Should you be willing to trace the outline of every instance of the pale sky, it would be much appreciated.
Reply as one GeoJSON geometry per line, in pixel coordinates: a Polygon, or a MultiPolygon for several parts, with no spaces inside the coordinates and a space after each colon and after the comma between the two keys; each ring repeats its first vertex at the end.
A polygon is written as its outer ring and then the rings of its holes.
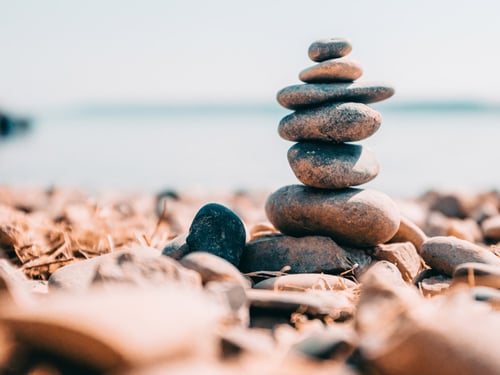
{"type": "Polygon", "coordinates": [[[0,106],[20,110],[39,110],[107,101],[118,102],[139,101],[143,102],[252,100],[266,103],[275,101],[275,93],[285,85],[298,83],[297,72],[313,63],[307,58],[307,47],[316,39],[337,36],[349,38],[353,44],[352,58],[361,62],[365,72],[361,80],[388,81],[396,87],[398,99],[468,98],[500,101],[500,6],[498,1],[470,1],[444,0],[394,1],[258,0],[246,1],[224,0],[197,1],[193,0],[134,1],[88,0],[80,1],[0,0],[0,106]]]}

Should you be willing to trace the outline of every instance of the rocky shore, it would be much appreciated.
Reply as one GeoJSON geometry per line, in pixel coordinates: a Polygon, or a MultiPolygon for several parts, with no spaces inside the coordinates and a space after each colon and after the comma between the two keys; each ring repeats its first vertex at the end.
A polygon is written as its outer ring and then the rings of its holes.
{"type": "Polygon", "coordinates": [[[264,208],[269,192],[235,192],[220,195],[169,191],[154,195],[103,194],[94,196],[68,189],[28,190],[0,188],[0,275],[2,291],[0,361],[4,373],[68,374],[73,373],[148,374],[172,373],[181,374],[203,373],[294,374],[317,373],[342,374],[497,374],[500,366],[494,342],[500,323],[500,261],[497,244],[500,239],[500,193],[494,191],[474,194],[430,191],[412,199],[394,199],[403,219],[394,237],[374,246],[343,245],[326,236],[314,235],[295,237],[279,233],[267,219],[264,208]]]}

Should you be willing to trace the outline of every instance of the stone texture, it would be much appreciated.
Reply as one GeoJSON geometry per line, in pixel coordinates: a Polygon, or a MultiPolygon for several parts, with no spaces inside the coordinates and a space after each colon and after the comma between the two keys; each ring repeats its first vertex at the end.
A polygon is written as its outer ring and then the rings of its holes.
{"type": "Polygon", "coordinates": [[[168,242],[165,246],[162,251],[162,255],[168,256],[176,260],[178,260],[189,253],[190,251],[189,247],[186,242],[187,234],[180,235],[174,238],[168,242]]]}
{"type": "Polygon", "coordinates": [[[122,250],[115,252],[106,254],[96,257],[71,264],[58,269],[51,275],[48,281],[49,290],[62,290],[73,293],[86,291],[91,285],[95,275],[97,267],[108,259],[113,259],[122,252],[132,253],[141,259],[160,257],[161,253],[157,249],[146,247],[139,247],[127,250],[122,250]]]}
{"type": "Polygon", "coordinates": [[[308,186],[327,189],[337,189],[360,185],[369,181],[375,178],[379,171],[379,165],[373,152],[369,149],[360,145],[348,144],[308,143],[304,142],[300,142],[291,147],[288,152],[288,161],[296,177],[304,184],[308,186]]]}
{"type": "Polygon", "coordinates": [[[371,259],[364,251],[356,250],[347,250],[339,246],[330,237],[317,236],[295,237],[280,235],[271,235],[262,237],[248,242],[240,264],[240,269],[244,272],[267,271],[278,271],[287,266],[291,266],[289,273],[316,273],[321,272],[334,274],[355,268],[357,272],[370,265],[371,259]]]}
{"type": "Polygon", "coordinates": [[[458,239],[454,237],[449,237],[439,236],[428,239],[422,246],[421,255],[427,264],[434,269],[450,276],[452,275],[455,268],[463,263],[474,262],[500,266],[500,258],[496,256],[489,250],[468,241],[458,239]]]}
{"type": "Polygon", "coordinates": [[[300,80],[307,83],[321,83],[344,82],[351,82],[361,77],[363,71],[361,65],[356,61],[346,58],[339,58],[325,61],[305,69],[300,72],[299,77],[300,80]]]}
{"type": "Polygon", "coordinates": [[[292,85],[284,88],[278,92],[277,97],[278,101],[283,107],[294,110],[317,106],[325,103],[350,101],[364,103],[372,103],[381,101],[391,97],[394,93],[394,88],[389,85],[382,83],[362,83],[356,82],[354,83],[325,83],[292,85]]]}
{"type": "Polygon", "coordinates": [[[400,214],[397,206],[387,195],[374,190],[350,188],[333,191],[298,185],[290,185],[281,188],[272,194],[266,202],[266,213],[272,224],[283,233],[294,236],[319,235],[329,236],[340,243],[355,246],[367,247],[386,242],[394,236],[400,226],[400,214]]]}
{"type": "Polygon", "coordinates": [[[258,283],[253,287],[256,289],[282,290],[295,291],[304,291],[309,289],[322,290],[344,290],[348,288],[352,288],[357,286],[357,284],[350,280],[340,276],[318,273],[301,273],[299,274],[295,274],[269,278],[258,283]]]}
{"type": "Polygon", "coordinates": [[[389,242],[393,243],[402,242],[411,242],[419,253],[422,245],[428,238],[424,232],[414,223],[409,219],[402,215],[399,228],[395,235],[389,242]]]}
{"type": "Polygon", "coordinates": [[[251,282],[243,276],[235,266],[224,259],[210,253],[202,252],[192,252],[180,260],[180,263],[187,268],[198,272],[201,276],[203,283],[214,281],[231,281],[241,285],[242,287],[247,288],[251,287],[251,282]]]}
{"type": "Polygon", "coordinates": [[[355,332],[352,328],[339,325],[328,328],[322,331],[309,336],[305,339],[300,341],[292,347],[292,350],[317,360],[333,359],[339,361],[346,361],[348,357],[352,354],[359,344],[359,340],[355,332]]]}
{"type": "Polygon", "coordinates": [[[484,235],[484,237],[492,241],[500,241],[500,215],[495,215],[484,220],[481,224],[481,229],[484,235]]]}
{"type": "Polygon", "coordinates": [[[313,61],[317,62],[321,62],[326,60],[340,57],[345,56],[351,52],[352,46],[348,40],[343,38],[329,38],[316,41],[311,44],[308,50],[309,58],[313,61]]]}
{"type": "Polygon", "coordinates": [[[244,226],[242,222],[236,214],[224,206],[215,203],[211,203],[202,207],[197,213],[190,227],[186,242],[189,247],[190,252],[198,251],[211,253],[225,259],[234,265],[238,266],[245,244],[246,238],[246,234],[244,226]]]}
{"type": "Polygon", "coordinates": [[[361,103],[332,103],[315,108],[305,109],[298,111],[284,117],[280,122],[278,129],[279,135],[286,140],[295,141],[312,141],[349,142],[357,141],[368,138],[372,135],[379,129],[381,122],[381,116],[379,112],[361,103]]]}
{"type": "Polygon", "coordinates": [[[465,283],[471,286],[482,286],[500,289],[500,266],[480,263],[465,263],[456,267],[453,273],[453,284],[461,283],[465,283]]]}
{"type": "Polygon", "coordinates": [[[396,265],[405,281],[409,282],[413,281],[423,268],[424,264],[415,247],[411,242],[400,242],[402,243],[383,244],[377,245],[374,249],[372,255],[376,259],[388,261],[396,265]]]}
{"type": "Polygon", "coordinates": [[[101,260],[96,266],[94,275],[92,279],[92,286],[106,287],[122,286],[132,286],[147,288],[170,285],[174,285],[195,288],[201,287],[201,278],[198,273],[185,268],[178,262],[168,257],[143,255],[140,251],[119,251],[111,253],[112,255],[101,260]]]}
{"type": "Polygon", "coordinates": [[[263,310],[271,314],[283,313],[290,314],[299,310],[304,314],[315,317],[322,316],[328,316],[335,320],[344,320],[350,318],[354,313],[355,309],[356,295],[350,290],[341,292],[321,291],[296,292],[288,291],[282,291],[278,292],[267,290],[251,289],[247,291],[247,295],[251,308],[251,314],[258,310],[263,310]]]}

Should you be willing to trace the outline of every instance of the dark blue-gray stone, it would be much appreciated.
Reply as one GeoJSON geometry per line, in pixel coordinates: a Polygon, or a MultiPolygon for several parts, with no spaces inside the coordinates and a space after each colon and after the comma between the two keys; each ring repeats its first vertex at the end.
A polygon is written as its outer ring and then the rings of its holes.
{"type": "Polygon", "coordinates": [[[189,233],[186,239],[186,243],[189,248],[189,252],[199,251],[211,253],[225,259],[234,265],[238,266],[240,258],[245,246],[246,234],[244,226],[241,220],[233,211],[222,205],[214,203],[211,203],[204,206],[197,212],[189,230],[189,233]]]}

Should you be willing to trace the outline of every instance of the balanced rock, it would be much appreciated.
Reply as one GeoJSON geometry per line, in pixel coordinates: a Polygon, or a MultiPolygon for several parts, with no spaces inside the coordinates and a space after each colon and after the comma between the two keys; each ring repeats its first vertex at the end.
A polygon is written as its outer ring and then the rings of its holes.
{"type": "Polygon", "coordinates": [[[186,241],[190,252],[198,251],[211,253],[225,259],[234,265],[238,266],[241,255],[245,246],[246,236],[244,225],[238,216],[231,210],[219,204],[211,203],[204,206],[198,211],[193,220],[186,241]]]}
{"type": "Polygon", "coordinates": [[[304,142],[300,142],[291,147],[288,152],[288,161],[296,177],[304,184],[313,187],[329,189],[337,189],[360,185],[369,181],[375,178],[379,171],[379,165],[373,152],[367,148],[359,145],[349,144],[309,143],[304,142]]]}
{"type": "Polygon", "coordinates": [[[333,59],[325,61],[310,67],[300,72],[299,77],[300,80],[307,83],[321,83],[344,82],[351,82],[359,78],[363,73],[361,65],[355,61],[345,58],[338,59],[333,59]]]}
{"type": "Polygon", "coordinates": [[[277,97],[278,102],[284,107],[293,110],[316,106],[326,103],[350,101],[364,103],[372,103],[381,101],[391,97],[394,93],[393,87],[383,83],[363,83],[356,82],[352,83],[316,83],[292,85],[284,88],[278,92],[277,97]]]}
{"type": "Polygon", "coordinates": [[[321,62],[326,60],[340,57],[345,56],[351,52],[352,46],[348,40],[343,38],[329,38],[316,41],[311,44],[308,50],[308,54],[311,60],[317,62],[321,62]]]}
{"type": "Polygon", "coordinates": [[[327,190],[298,185],[290,185],[281,188],[272,194],[266,202],[266,214],[273,225],[283,233],[293,236],[320,235],[329,236],[340,243],[355,246],[367,247],[386,242],[394,236],[400,226],[400,216],[398,206],[385,194],[374,190],[351,188],[336,190],[327,190]]]}
{"type": "Polygon", "coordinates": [[[258,238],[247,243],[239,268],[244,272],[267,271],[279,271],[286,266],[290,266],[289,273],[295,274],[324,272],[333,274],[338,273],[356,268],[356,272],[361,271],[371,263],[371,257],[361,250],[347,249],[341,248],[332,238],[321,236],[315,236],[295,237],[283,235],[271,235],[258,238]]]}
{"type": "Polygon", "coordinates": [[[379,128],[381,124],[381,116],[379,112],[361,103],[332,103],[323,106],[297,111],[284,117],[280,122],[278,129],[279,135],[286,140],[295,141],[314,141],[343,142],[349,142],[358,141],[369,137],[375,133],[379,128]]]}

